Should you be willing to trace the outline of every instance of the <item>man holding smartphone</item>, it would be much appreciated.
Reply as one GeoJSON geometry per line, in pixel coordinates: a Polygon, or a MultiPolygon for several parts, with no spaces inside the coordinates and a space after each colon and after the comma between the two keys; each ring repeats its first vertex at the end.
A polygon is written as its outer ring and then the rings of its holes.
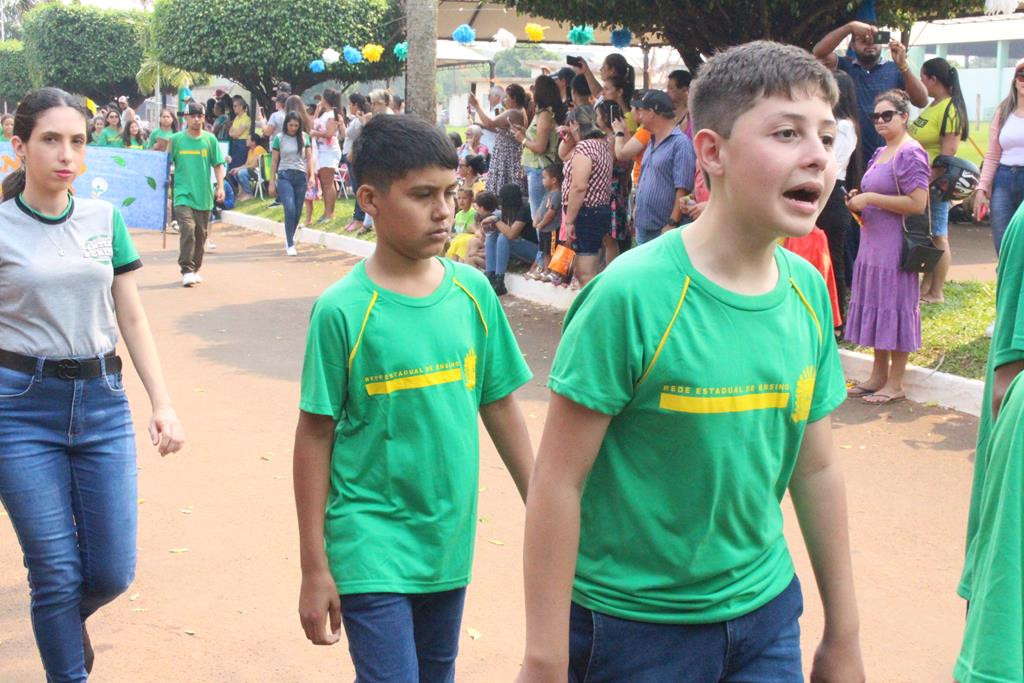
{"type": "Polygon", "coordinates": [[[875,128],[871,118],[874,108],[875,97],[885,91],[896,88],[905,90],[916,107],[925,107],[929,100],[926,88],[908,65],[906,48],[900,41],[888,40],[888,46],[893,61],[882,60],[882,48],[885,44],[878,41],[889,35],[889,31],[879,32],[876,27],[863,22],[852,21],[826,34],[813,48],[813,55],[829,68],[843,70],[850,75],[856,86],[860,116],[860,143],[864,160],[868,160],[877,148],[885,144],[875,128]],[[838,56],[834,51],[847,36],[851,37],[850,46],[856,57],[838,56]]]}

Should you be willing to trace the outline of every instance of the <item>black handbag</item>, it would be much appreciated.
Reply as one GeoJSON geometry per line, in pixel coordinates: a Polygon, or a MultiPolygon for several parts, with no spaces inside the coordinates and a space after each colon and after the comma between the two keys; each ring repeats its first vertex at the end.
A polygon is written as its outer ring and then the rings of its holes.
{"type": "MultiPolygon", "coordinates": [[[[929,273],[933,271],[945,251],[935,247],[932,239],[930,214],[931,202],[931,193],[929,189],[924,214],[906,215],[902,216],[903,237],[900,261],[900,270],[913,273],[929,273]]],[[[902,195],[897,177],[894,162],[892,168],[898,194],[902,195]]]]}

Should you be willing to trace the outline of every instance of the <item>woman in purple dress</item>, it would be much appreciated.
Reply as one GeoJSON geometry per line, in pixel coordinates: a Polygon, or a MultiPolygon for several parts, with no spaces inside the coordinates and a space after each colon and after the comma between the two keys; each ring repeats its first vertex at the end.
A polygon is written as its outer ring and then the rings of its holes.
{"type": "Polygon", "coordinates": [[[871,377],[849,389],[848,395],[873,404],[883,404],[904,399],[903,380],[909,353],[920,347],[919,274],[904,272],[899,267],[902,245],[902,220],[904,216],[923,213],[926,209],[930,172],[927,153],[907,132],[910,102],[908,94],[900,90],[890,90],[876,97],[872,118],[876,129],[887,143],[875,152],[863,177],[860,192],[852,191],[846,203],[851,211],[860,215],[862,224],[860,249],[854,267],[852,292],[846,322],[846,339],[856,344],[875,348],[871,377]]]}

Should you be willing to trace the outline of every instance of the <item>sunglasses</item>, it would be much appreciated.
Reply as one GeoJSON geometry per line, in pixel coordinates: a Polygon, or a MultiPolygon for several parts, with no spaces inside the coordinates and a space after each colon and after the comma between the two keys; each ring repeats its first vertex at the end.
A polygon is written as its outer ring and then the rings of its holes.
{"type": "Polygon", "coordinates": [[[1017,71],[1015,75],[1015,79],[1020,82],[1024,82],[1024,70],[1020,71],[1017,71]]]}
{"type": "Polygon", "coordinates": [[[880,122],[888,123],[892,121],[893,117],[901,114],[896,110],[886,110],[881,112],[873,112],[870,116],[872,122],[876,124],[880,122]]]}

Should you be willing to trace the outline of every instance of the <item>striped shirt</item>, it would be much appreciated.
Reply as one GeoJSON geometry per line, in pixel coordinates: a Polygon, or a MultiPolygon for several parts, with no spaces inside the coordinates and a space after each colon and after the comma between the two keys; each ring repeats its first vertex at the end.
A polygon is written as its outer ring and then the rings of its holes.
{"type": "Polygon", "coordinates": [[[633,223],[638,232],[658,231],[669,223],[676,199],[676,189],[693,190],[696,162],[692,142],[677,126],[662,140],[651,139],[644,154],[639,181],[636,192],[636,209],[633,223]]]}
{"type": "Polygon", "coordinates": [[[587,207],[609,206],[611,200],[612,158],[607,140],[603,137],[582,140],[576,146],[572,155],[566,163],[565,168],[562,190],[563,201],[567,202],[572,184],[574,161],[581,154],[590,158],[592,163],[591,173],[582,206],[587,207]]]}

